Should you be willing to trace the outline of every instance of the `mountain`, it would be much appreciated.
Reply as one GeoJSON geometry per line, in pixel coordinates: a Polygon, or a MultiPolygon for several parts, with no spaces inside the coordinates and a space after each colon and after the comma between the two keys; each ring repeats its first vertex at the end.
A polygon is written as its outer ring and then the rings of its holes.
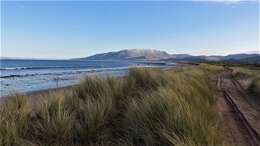
{"type": "Polygon", "coordinates": [[[233,55],[228,55],[224,57],[224,60],[235,59],[236,60],[240,60],[253,57],[259,57],[259,54],[231,54],[233,55]]]}
{"type": "Polygon", "coordinates": [[[76,59],[79,60],[158,60],[168,58],[172,56],[167,53],[168,52],[155,50],[149,49],[131,49],[127,50],[123,50],[115,52],[110,52],[106,53],[98,54],[91,56],[83,58],[76,59]]]}
{"type": "Polygon", "coordinates": [[[260,56],[259,55],[257,56],[246,58],[241,60],[241,62],[246,62],[250,64],[256,64],[260,65],[260,56]]]}
{"type": "Polygon", "coordinates": [[[260,64],[260,54],[233,54],[235,55],[231,55],[225,56],[224,61],[224,62],[233,63],[241,63],[256,64],[260,64]]]}
{"type": "Polygon", "coordinates": [[[191,56],[180,59],[174,61],[180,61],[197,62],[220,62],[233,63],[237,63],[254,64],[260,64],[260,55],[258,54],[231,54],[233,55],[221,56],[191,56]]]}
{"type": "Polygon", "coordinates": [[[194,62],[218,62],[237,63],[256,64],[260,64],[260,55],[258,54],[233,54],[225,56],[208,56],[204,55],[198,56],[194,56],[186,54],[168,54],[167,52],[163,51],[148,49],[130,49],[128,50],[124,50],[113,52],[103,53],[83,58],[73,59],[76,60],[82,60],[80,61],[89,60],[121,60],[142,61],[156,61],[175,62],[179,61],[194,62]]]}

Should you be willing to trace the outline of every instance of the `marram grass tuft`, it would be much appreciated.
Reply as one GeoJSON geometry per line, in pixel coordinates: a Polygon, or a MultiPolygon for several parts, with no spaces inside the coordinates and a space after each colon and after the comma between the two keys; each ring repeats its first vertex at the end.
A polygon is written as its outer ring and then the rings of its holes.
{"type": "Polygon", "coordinates": [[[214,91],[209,82],[209,76],[216,73],[220,72],[222,68],[213,66],[201,65],[201,66],[185,70],[170,70],[164,71],[157,69],[140,69],[134,68],[129,70],[129,76],[119,78],[107,77],[106,78],[90,77],[83,79],[79,85],[65,91],[49,93],[42,98],[43,100],[36,109],[32,109],[28,103],[26,95],[15,95],[0,105],[0,145],[10,146],[17,145],[54,146],[58,145],[67,146],[75,145],[94,146],[122,146],[155,146],[159,145],[168,146],[186,146],[223,145],[220,136],[220,120],[215,107],[214,91]]]}

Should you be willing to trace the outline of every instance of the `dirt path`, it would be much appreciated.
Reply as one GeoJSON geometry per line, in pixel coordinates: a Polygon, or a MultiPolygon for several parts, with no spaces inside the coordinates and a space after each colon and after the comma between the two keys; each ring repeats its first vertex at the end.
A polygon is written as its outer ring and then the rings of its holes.
{"type": "Polygon", "coordinates": [[[231,70],[227,69],[225,72],[217,77],[217,85],[218,89],[217,100],[217,105],[223,120],[224,130],[225,135],[224,138],[226,145],[243,146],[260,146],[260,114],[259,109],[252,106],[248,100],[248,96],[244,90],[241,87],[238,82],[231,78],[231,70]]]}

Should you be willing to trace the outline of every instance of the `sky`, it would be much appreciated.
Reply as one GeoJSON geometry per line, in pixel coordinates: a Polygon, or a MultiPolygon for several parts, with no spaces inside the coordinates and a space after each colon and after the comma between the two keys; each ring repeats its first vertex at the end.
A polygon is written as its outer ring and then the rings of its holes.
{"type": "Polygon", "coordinates": [[[221,0],[192,0],[188,1],[170,1],[166,2],[154,1],[144,1],[140,2],[134,1],[115,1],[111,2],[93,1],[79,1],[75,2],[69,1],[44,1],[40,2],[34,1],[29,2],[17,1],[1,1],[1,57],[34,58],[51,58],[64,59],[89,56],[98,53],[138,48],[145,49],[156,49],[166,51],[173,54],[180,54],[185,53],[193,55],[222,55],[240,53],[252,53],[260,50],[259,45],[260,38],[259,37],[259,1],[221,0]]]}

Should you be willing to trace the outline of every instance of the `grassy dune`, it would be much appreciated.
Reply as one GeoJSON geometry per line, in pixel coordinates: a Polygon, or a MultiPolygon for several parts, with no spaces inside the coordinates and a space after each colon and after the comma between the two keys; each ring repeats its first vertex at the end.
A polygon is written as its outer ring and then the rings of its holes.
{"type": "Polygon", "coordinates": [[[260,77],[256,77],[258,78],[255,78],[249,88],[249,90],[259,97],[260,97],[260,77]]]}
{"type": "Polygon", "coordinates": [[[234,67],[232,68],[233,70],[233,76],[237,79],[244,80],[248,80],[250,81],[248,85],[247,87],[246,85],[246,89],[250,92],[258,97],[260,97],[260,68],[258,67],[249,67],[251,68],[245,67],[234,67]]]}
{"type": "Polygon", "coordinates": [[[81,83],[70,90],[61,92],[51,93],[46,96],[37,109],[32,110],[25,95],[16,95],[11,98],[0,106],[0,145],[4,145],[8,146],[15,145],[72,145],[101,146],[118,145],[122,146],[126,145],[147,146],[157,145],[164,146],[221,145],[220,120],[215,106],[214,91],[209,81],[209,76],[222,71],[222,67],[214,67],[206,65],[202,65],[198,67],[179,70],[172,70],[164,71],[157,69],[129,69],[129,76],[122,78],[118,78],[108,77],[104,79],[98,78],[86,78],[81,83]]]}

